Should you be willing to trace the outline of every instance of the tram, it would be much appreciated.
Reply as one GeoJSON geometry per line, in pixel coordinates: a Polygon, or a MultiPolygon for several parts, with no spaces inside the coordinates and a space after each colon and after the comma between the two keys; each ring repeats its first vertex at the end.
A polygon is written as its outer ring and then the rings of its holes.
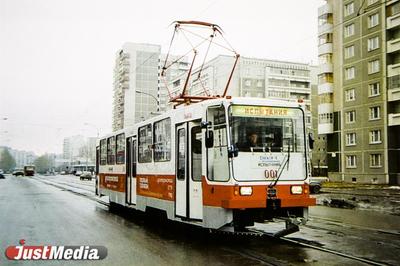
{"type": "MultiPolygon", "coordinates": [[[[233,232],[243,232],[256,222],[274,221],[279,218],[285,220],[285,227],[274,235],[281,236],[297,231],[300,224],[307,222],[309,206],[315,205],[315,199],[310,197],[309,188],[310,167],[308,150],[312,143],[306,133],[305,125],[304,104],[297,102],[256,98],[237,98],[226,95],[240,56],[228,44],[228,48],[218,43],[218,47],[224,47],[233,53],[234,63],[223,92],[219,95],[212,95],[202,80],[202,73],[205,60],[216,37],[222,35],[222,30],[218,25],[199,21],[176,21],[170,47],[175,37],[184,35],[186,39],[192,32],[184,29],[187,25],[190,29],[201,27],[211,31],[206,33],[204,39],[197,44],[191,42],[193,59],[181,92],[174,98],[165,84],[174,108],[165,113],[112,133],[98,140],[96,154],[97,173],[96,192],[99,196],[108,196],[111,206],[117,205],[142,211],[157,211],[165,214],[168,219],[209,229],[233,232]],[[200,46],[206,42],[205,57],[194,76],[198,84],[202,86],[204,91],[202,95],[189,95],[193,66],[200,53],[200,46]]],[[[168,65],[168,52],[161,74],[164,78],[166,72],[177,60],[168,65]]],[[[193,34],[197,38],[201,35],[193,34]]]]}
{"type": "Polygon", "coordinates": [[[257,222],[271,221],[275,218],[286,219],[286,233],[307,220],[309,206],[315,205],[315,199],[310,197],[309,188],[310,166],[308,154],[308,138],[306,134],[304,109],[301,103],[252,98],[236,98],[226,97],[204,101],[175,109],[131,127],[109,134],[98,141],[98,196],[108,196],[111,203],[143,211],[155,209],[165,213],[168,219],[212,229],[238,231],[257,222]]]}

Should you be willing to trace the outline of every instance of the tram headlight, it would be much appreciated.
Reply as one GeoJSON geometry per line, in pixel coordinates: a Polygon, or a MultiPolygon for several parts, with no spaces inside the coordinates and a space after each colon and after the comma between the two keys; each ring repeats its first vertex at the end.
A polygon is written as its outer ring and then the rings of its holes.
{"type": "Polygon", "coordinates": [[[252,187],[240,187],[240,195],[245,196],[247,196],[252,195],[252,187]]]}
{"type": "Polygon", "coordinates": [[[291,186],[291,194],[301,194],[303,193],[303,189],[302,186],[291,186]]]}

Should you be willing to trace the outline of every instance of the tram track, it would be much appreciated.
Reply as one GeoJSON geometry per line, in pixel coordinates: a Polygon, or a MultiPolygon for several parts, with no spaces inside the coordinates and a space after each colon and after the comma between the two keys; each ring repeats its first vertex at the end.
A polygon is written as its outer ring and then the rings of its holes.
{"type": "MultiPolygon", "coordinates": [[[[342,257],[355,261],[361,262],[370,265],[391,265],[389,264],[357,256],[327,248],[321,246],[316,244],[312,241],[304,239],[288,237],[280,237],[279,240],[291,245],[299,246],[342,257]]],[[[251,249],[245,249],[225,248],[226,250],[259,262],[266,265],[276,266],[285,265],[285,264],[272,257],[252,251],[251,249]]],[[[70,188],[76,188],[93,193],[93,191],[79,187],[63,182],[55,182],[39,178],[32,178],[36,180],[72,193],[86,198],[92,200],[105,206],[110,207],[110,204],[101,200],[95,196],[89,196],[88,194],[79,192],[70,188]]],[[[275,238],[273,235],[261,230],[251,229],[247,231],[241,232],[211,231],[215,233],[242,236],[262,237],[271,238],[275,238]]],[[[322,230],[327,230],[326,228],[320,227],[318,228],[322,230]]],[[[381,233],[387,233],[386,231],[381,233]]]]}
{"type": "MultiPolygon", "coordinates": [[[[285,242],[304,247],[309,248],[331,254],[335,255],[349,259],[365,263],[369,265],[375,265],[379,266],[388,265],[388,264],[361,257],[334,250],[327,248],[325,248],[316,244],[311,244],[314,242],[304,239],[295,238],[289,237],[282,237],[279,239],[285,242]]],[[[262,231],[256,230],[253,231],[256,233],[261,234],[266,236],[267,237],[274,237],[262,231]]]]}

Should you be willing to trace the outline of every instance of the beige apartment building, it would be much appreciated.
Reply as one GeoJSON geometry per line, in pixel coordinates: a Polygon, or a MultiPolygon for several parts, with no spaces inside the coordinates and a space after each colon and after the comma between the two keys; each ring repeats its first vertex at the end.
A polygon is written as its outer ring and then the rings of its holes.
{"type": "Polygon", "coordinates": [[[394,184],[400,184],[400,1],[368,0],[328,0],[318,9],[319,21],[318,32],[319,36],[318,103],[318,132],[321,136],[325,136],[327,141],[327,156],[328,174],[331,180],[348,182],[394,184]]]}

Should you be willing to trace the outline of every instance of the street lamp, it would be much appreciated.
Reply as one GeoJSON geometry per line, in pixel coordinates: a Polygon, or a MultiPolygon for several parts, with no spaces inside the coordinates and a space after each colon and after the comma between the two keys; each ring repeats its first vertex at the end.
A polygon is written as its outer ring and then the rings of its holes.
{"type": "Polygon", "coordinates": [[[151,97],[156,101],[157,109],[157,114],[159,111],[159,102],[157,98],[153,95],[142,91],[136,90],[135,92],[139,94],[143,94],[151,97]]]}

